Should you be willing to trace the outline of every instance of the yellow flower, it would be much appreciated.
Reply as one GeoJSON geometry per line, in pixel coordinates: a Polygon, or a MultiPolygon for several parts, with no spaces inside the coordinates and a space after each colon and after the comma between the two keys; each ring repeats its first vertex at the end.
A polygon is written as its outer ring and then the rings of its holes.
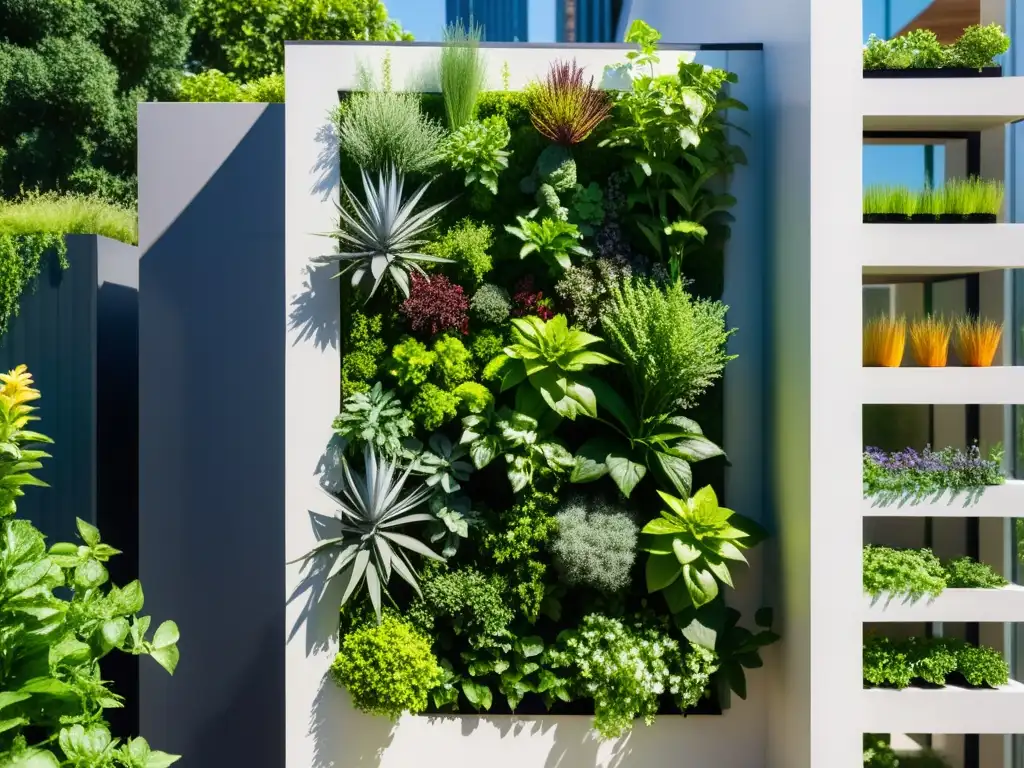
{"type": "Polygon", "coordinates": [[[0,395],[4,397],[10,405],[18,405],[35,400],[40,397],[40,392],[32,387],[33,381],[32,375],[28,371],[26,365],[21,364],[6,374],[0,374],[0,380],[3,384],[0,395]]]}

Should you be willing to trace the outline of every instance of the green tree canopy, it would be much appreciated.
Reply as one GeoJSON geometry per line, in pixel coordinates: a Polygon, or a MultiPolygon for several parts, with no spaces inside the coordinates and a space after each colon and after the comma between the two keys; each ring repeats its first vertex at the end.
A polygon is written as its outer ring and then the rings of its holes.
{"type": "Polygon", "coordinates": [[[192,40],[190,67],[196,72],[212,68],[246,81],[282,72],[284,60],[284,42],[291,40],[404,40],[412,37],[389,17],[385,5],[379,0],[196,0],[191,22],[192,40]]]}
{"type": "Polygon", "coordinates": [[[182,72],[189,43],[186,21],[191,0],[0,0],[0,194],[13,197],[21,188],[47,190],[59,189],[94,192],[125,203],[135,198],[137,101],[173,98],[182,72]]]}

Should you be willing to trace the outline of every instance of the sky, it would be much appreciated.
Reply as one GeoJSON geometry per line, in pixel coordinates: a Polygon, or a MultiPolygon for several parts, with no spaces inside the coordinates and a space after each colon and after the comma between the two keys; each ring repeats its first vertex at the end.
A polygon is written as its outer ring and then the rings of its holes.
{"type": "MultiPolygon", "coordinates": [[[[411,32],[416,40],[429,42],[438,41],[445,22],[445,0],[384,0],[390,16],[399,20],[403,26],[411,32]]],[[[529,0],[529,37],[532,42],[553,42],[555,26],[555,0],[529,0]]]]}

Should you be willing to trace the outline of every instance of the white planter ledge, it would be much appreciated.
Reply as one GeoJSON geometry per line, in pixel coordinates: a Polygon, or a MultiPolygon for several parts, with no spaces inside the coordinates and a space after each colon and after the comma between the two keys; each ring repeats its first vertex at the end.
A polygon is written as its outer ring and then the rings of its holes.
{"type": "Polygon", "coordinates": [[[990,517],[1005,518],[1024,517],[1024,480],[1007,480],[1004,484],[984,487],[976,490],[953,493],[947,492],[929,496],[922,500],[908,499],[890,502],[872,498],[863,498],[861,504],[862,515],[866,517],[990,517]]]}
{"type": "Polygon", "coordinates": [[[876,598],[865,594],[863,600],[862,617],[864,622],[1024,622],[1024,588],[1015,584],[995,589],[971,589],[953,588],[944,590],[939,596],[933,599],[925,597],[913,602],[904,597],[891,598],[884,593],[876,598]]]}
{"type": "Polygon", "coordinates": [[[1024,685],[1012,680],[1008,685],[997,689],[968,689],[951,686],[935,689],[910,688],[901,690],[868,689],[861,691],[862,717],[862,732],[869,733],[1010,734],[1024,733],[1024,685]]]}

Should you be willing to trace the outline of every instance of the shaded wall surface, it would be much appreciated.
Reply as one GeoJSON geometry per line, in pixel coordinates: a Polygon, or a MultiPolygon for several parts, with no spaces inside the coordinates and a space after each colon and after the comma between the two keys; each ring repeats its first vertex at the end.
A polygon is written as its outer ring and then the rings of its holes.
{"type": "Polygon", "coordinates": [[[140,560],[147,610],[157,622],[170,618],[179,624],[181,660],[173,678],[150,662],[141,666],[141,730],[154,747],[182,755],[182,768],[279,766],[284,763],[283,560],[283,358],[286,308],[283,285],[284,181],[284,105],[242,104],[141,104],[139,109],[140,291],[140,560]]]}

